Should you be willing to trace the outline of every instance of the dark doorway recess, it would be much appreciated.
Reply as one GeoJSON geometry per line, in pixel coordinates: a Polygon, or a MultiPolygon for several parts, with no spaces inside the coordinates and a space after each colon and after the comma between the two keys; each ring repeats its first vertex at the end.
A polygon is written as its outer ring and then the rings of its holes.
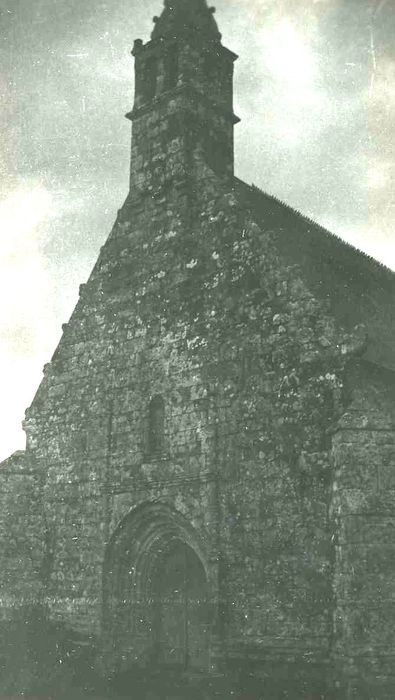
{"type": "Polygon", "coordinates": [[[209,623],[206,576],[200,560],[191,547],[180,541],[174,541],[160,558],[153,573],[152,584],[153,601],[155,608],[153,631],[155,637],[156,659],[159,665],[176,665],[188,670],[208,669],[208,647],[209,623]]]}
{"type": "Polygon", "coordinates": [[[128,514],[120,523],[109,543],[104,563],[103,576],[103,658],[110,673],[126,670],[137,665],[151,671],[167,668],[171,672],[197,672],[207,674],[211,668],[213,627],[217,606],[213,585],[214,577],[211,571],[211,579],[204,546],[194,528],[179,512],[160,502],[143,503],[128,514]]]}

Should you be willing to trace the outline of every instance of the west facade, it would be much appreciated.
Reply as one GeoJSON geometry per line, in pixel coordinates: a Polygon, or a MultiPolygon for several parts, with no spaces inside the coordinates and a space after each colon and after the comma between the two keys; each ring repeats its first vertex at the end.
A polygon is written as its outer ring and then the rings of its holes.
{"type": "Polygon", "coordinates": [[[235,178],[233,170],[233,131],[232,82],[235,54],[224,47],[212,12],[203,0],[167,0],[149,42],[135,41],[136,101],[129,116],[133,125],[130,191],[61,338],[25,420],[26,452],[13,455],[1,467],[1,584],[4,618],[10,609],[27,601],[45,606],[52,620],[59,620],[95,646],[97,664],[106,675],[133,667],[172,666],[202,674],[230,674],[242,667],[259,680],[263,698],[393,698],[395,687],[395,513],[394,274],[282,203],[235,178]]]}

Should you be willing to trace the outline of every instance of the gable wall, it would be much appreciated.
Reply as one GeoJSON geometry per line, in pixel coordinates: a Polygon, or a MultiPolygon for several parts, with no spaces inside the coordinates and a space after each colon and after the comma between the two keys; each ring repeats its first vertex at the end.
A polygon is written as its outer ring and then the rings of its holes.
{"type": "Polygon", "coordinates": [[[231,192],[219,196],[210,190],[198,205],[189,192],[177,191],[163,203],[149,200],[126,204],[74,312],[29,412],[26,424],[31,452],[45,477],[45,508],[56,538],[56,552],[47,593],[52,615],[99,639],[103,631],[103,565],[106,548],[116,527],[134,507],[156,499],[169,504],[192,524],[205,547],[210,565],[211,594],[216,605],[212,631],[212,663],[224,667],[236,657],[241,665],[259,665],[262,683],[303,690],[307,682],[319,688],[327,661],[332,618],[331,581],[332,554],[327,520],[330,474],[328,430],[341,407],[341,371],[350,348],[349,338],[332,322],[325,308],[311,296],[294,267],[285,266],[275,252],[270,233],[259,229],[231,192]],[[166,448],[160,460],[146,454],[147,416],[149,399],[158,393],[164,397],[166,409],[166,448]]]}

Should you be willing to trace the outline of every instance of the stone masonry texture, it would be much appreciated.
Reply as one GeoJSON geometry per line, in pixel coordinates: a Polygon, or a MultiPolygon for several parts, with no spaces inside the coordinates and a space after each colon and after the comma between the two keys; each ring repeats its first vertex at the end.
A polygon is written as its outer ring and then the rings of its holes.
{"type": "Polygon", "coordinates": [[[236,56],[222,46],[214,15],[203,0],[176,0],[166,3],[149,42],[135,41],[136,93],[134,108],[130,191],[86,285],[81,285],[79,299],[26,416],[27,451],[10,457],[0,468],[1,620],[7,620],[19,606],[43,605],[50,619],[61,622],[95,648],[95,664],[105,673],[174,660],[208,674],[229,674],[240,667],[256,678],[264,698],[323,698],[385,700],[395,697],[395,488],[394,275],[282,203],[233,177],[232,70],[236,56]],[[180,559],[189,565],[176,584],[180,559]]]}

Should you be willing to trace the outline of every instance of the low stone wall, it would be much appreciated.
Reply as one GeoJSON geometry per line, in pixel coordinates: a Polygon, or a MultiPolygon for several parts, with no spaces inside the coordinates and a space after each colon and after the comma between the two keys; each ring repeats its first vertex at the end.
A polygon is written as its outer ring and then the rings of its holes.
{"type": "Polygon", "coordinates": [[[33,471],[27,463],[25,452],[20,451],[15,453],[0,465],[0,609],[5,619],[11,615],[14,608],[34,604],[40,596],[40,578],[43,574],[44,543],[42,513],[40,513],[39,485],[33,471]]]}

